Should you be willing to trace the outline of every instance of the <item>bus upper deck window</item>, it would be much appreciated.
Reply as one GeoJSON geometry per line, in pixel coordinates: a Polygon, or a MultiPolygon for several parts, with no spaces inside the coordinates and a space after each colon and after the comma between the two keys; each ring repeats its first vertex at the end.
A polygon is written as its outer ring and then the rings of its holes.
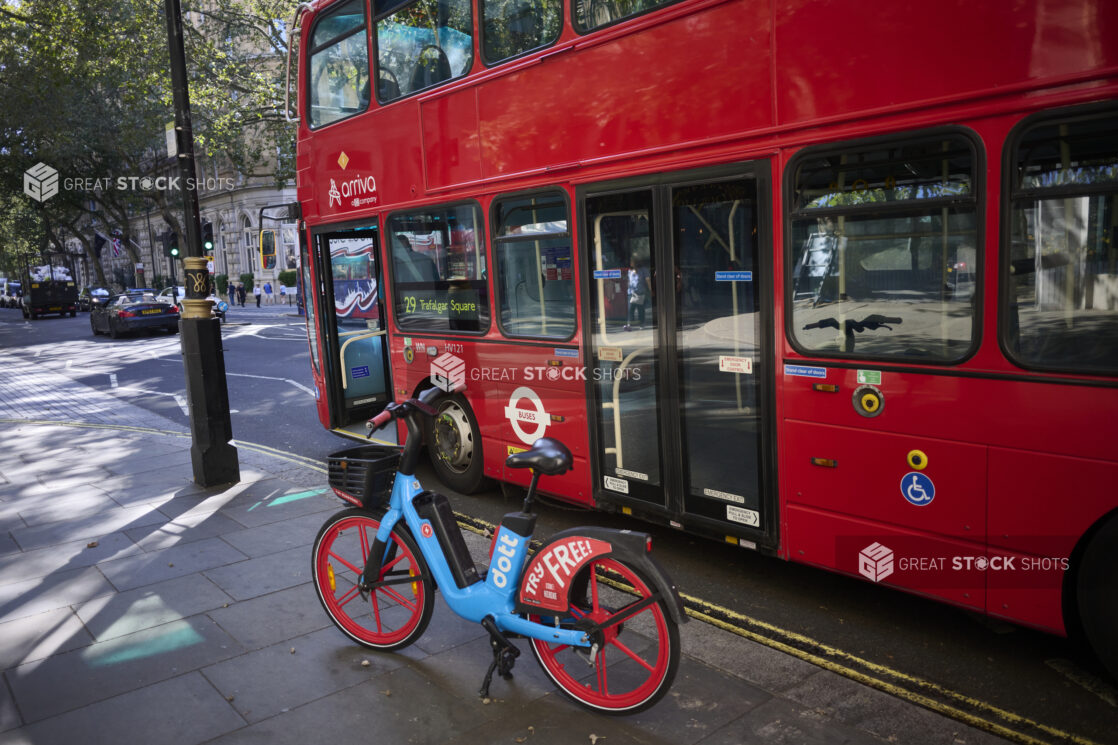
{"type": "Polygon", "coordinates": [[[679,0],[574,0],[574,18],[576,30],[586,33],[673,3],[679,0]]]}
{"type": "Polygon", "coordinates": [[[492,64],[524,54],[532,50],[546,46],[557,40],[562,28],[562,1],[556,0],[483,0],[481,8],[482,18],[482,42],[483,58],[487,63],[492,64]]]}
{"type": "Polygon", "coordinates": [[[1004,347],[1012,359],[1024,367],[1092,374],[1118,373],[1118,146],[1113,134],[1118,126],[1118,114],[1114,110],[1040,122],[1024,129],[1014,142],[1008,257],[1002,264],[1004,294],[1000,326],[1004,347]]]}
{"type": "Polygon", "coordinates": [[[365,5],[361,0],[350,0],[316,21],[309,45],[309,78],[308,93],[310,126],[317,127],[360,113],[367,108],[370,94],[370,79],[366,28],[365,5]]]}
{"type": "Polygon", "coordinates": [[[472,13],[470,0],[418,0],[395,10],[401,4],[392,0],[379,0],[375,5],[377,16],[382,16],[376,22],[378,101],[385,103],[464,75],[469,71],[473,58],[472,13]]]}
{"type": "Polygon", "coordinates": [[[785,295],[790,309],[789,336],[803,353],[907,360],[934,363],[959,362],[972,352],[976,343],[981,257],[978,229],[975,148],[963,134],[944,134],[852,148],[808,151],[794,161],[790,198],[791,215],[785,295]]]}

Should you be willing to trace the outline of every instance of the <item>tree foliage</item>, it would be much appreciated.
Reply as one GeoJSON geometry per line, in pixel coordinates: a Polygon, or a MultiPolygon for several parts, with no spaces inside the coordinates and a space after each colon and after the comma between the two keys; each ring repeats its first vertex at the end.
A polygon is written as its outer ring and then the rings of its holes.
{"type": "MultiPolygon", "coordinates": [[[[90,257],[94,232],[120,232],[124,249],[137,260],[128,226],[132,217],[155,210],[181,235],[181,191],[138,187],[135,177],[178,175],[165,147],[165,126],[174,120],[164,3],[139,0],[0,0],[0,157],[0,270],[12,271],[20,255],[50,247],[61,248],[68,237],[78,237],[90,257]],[[60,172],[60,193],[39,204],[23,194],[23,172],[41,161],[60,172]],[[120,177],[134,177],[121,187],[120,177]]],[[[246,178],[267,176],[282,184],[293,177],[294,133],[283,117],[283,56],[287,39],[284,19],[295,8],[293,0],[191,0],[183,4],[188,73],[196,152],[211,171],[231,168],[246,178]]],[[[98,262],[91,262],[98,281],[104,281],[98,262]]]]}

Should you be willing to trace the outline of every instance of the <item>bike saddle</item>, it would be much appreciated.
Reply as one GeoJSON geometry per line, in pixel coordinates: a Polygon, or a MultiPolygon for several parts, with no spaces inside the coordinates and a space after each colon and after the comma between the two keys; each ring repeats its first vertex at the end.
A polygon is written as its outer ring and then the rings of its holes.
{"type": "Polygon", "coordinates": [[[526,451],[510,455],[506,461],[506,466],[510,468],[531,468],[544,475],[556,475],[564,473],[572,467],[572,455],[566,446],[557,440],[545,437],[539,439],[526,451]]]}

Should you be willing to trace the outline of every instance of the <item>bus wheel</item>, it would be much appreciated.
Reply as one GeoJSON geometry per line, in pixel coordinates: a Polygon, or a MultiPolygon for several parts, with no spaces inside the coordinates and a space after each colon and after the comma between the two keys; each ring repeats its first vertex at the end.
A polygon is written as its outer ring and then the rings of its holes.
{"type": "Polygon", "coordinates": [[[468,404],[462,396],[455,394],[439,401],[438,413],[427,432],[427,444],[430,460],[439,479],[454,490],[464,494],[469,494],[479,490],[484,481],[484,470],[481,438],[476,419],[468,404]]]}
{"type": "Polygon", "coordinates": [[[1080,568],[1077,575],[1077,594],[1080,617],[1086,637],[1095,653],[1114,678],[1118,679],[1118,514],[1112,514],[1094,535],[1082,556],[1080,568]]]}

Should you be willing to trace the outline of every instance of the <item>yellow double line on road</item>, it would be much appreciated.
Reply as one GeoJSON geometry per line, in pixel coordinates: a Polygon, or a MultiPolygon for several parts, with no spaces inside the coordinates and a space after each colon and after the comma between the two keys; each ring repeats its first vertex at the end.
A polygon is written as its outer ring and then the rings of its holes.
{"type": "MultiPolygon", "coordinates": [[[[963,723],[1024,745],[1045,745],[1049,743],[1067,743],[1075,745],[1100,745],[1093,740],[1043,724],[935,683],[862,658],[803,635],[683,593],[682,597],[688,615],[716,627],[787,654],[963,723]]],[[[43,420],[0,418],[0,424],[60,426],[94,429],[108,429],[144,434],[190,438],[190,433],[131,426],[43,420]]],[[[234,446],[289,462],[325,474],[328,470],[317,460],[260,444],[234,439],[234,446]]],[[[455,512],[461,527],[480,534],[490,534],[497,527],[483,520],[455,512]]]]}

